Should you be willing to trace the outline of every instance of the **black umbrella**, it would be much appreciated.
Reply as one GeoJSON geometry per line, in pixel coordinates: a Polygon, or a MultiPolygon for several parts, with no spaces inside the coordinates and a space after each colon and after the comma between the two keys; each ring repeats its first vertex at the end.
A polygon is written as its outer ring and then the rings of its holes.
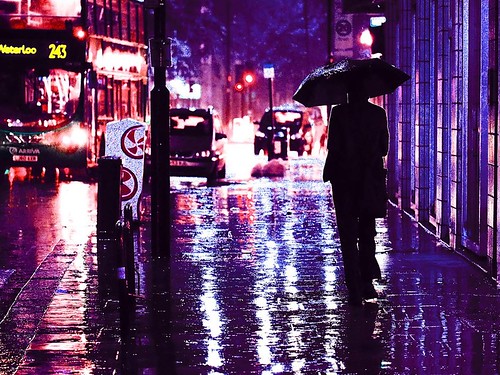
{"type": "Polygon", "coordinates": [[[369,97],[374,97],[391,93],[398,87],[411,77],[401,70],[390,64],[378,58],[373,58],[369,59],[346,59],[319,67],[310,73],[302,82],[292,98],[308,107],[323,105],[345,103],[347,100],[347,93],[359,90],[369,97]]]}

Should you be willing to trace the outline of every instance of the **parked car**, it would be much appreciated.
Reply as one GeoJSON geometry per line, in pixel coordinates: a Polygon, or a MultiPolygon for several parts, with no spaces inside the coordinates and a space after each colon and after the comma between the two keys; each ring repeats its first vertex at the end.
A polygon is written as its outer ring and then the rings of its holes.
{"type": "Polygon", "coordinates": [[[279,106],[273,107],[274,125],[271,120],[271,112],[268,108],[263,115],[260,121],[255,122],[258,126],[255,134],[254,143],[254,152],[256,156],[262,152],[267,155],[269,150],[277,157],[284,159],[288,158],[288,150],[295,151],[300,155],[307,151],[309,139],[306,134],[310,130],[310,126],[303,126],[304,112],[299,108],[292,106],[279,106]]]}
{"type": "Polygon", "coordinates": [[[172,108],[170,112],[170,174],[173,176],[183,176],[206,177],[208,181],[214,181],[218,179],[225,178],[226,172],[225,148],[227,141],[227,135],[222,132],[222,125],[219,117],[212,108],[203,109],[177,108],[172,108]]]}

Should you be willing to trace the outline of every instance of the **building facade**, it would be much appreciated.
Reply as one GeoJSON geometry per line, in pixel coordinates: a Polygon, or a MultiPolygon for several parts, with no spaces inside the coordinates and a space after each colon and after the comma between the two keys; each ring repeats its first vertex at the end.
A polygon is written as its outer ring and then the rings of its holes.
{"type": "Polygon", "coordinates": [[[499,0],[386,0],[385,59],[410,74],[412,78],[394,93],[386,97],[385,105],[391,130],[391,149],[388,158],[388,188],[391,200],[453,248],[467,256],[486,271],[500,286],[499,251],[499,218],[498,209],[500,200],[499,175],[499,109],[498,105],[499,21],[499,0]]]}

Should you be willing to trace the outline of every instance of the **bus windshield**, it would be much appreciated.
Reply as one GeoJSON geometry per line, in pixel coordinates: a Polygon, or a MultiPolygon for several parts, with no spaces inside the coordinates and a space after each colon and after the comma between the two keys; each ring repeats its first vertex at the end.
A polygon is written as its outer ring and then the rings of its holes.
{"type": "Polygon", "coordinates": [[[0,73],[0,129],[14,132],[39,131],[50,130],[67,124],[76,112],[81,88],[81,73],[72,72],[60,69],[50,69],[42,72],[34,69],[29,69],[21,71],[9,71],[0,73]]]}
{"type": "Polygon", "coordinates": [[[0,0],[0,29],[4,28],[11,29],[56,29],[63,30],[66,26],[66,21],[76,21],[81,15],[81,0],[32,0],[28,1],[10,0],[0,0]]]}

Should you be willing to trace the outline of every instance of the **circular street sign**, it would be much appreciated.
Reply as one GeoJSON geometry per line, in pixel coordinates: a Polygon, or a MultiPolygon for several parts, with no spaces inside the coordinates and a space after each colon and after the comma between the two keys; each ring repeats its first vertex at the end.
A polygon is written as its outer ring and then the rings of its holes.
{"type": "Polygon", "coordinates": [[[343,36],[348,36],[352,31],[352,27],[351,23],[347,20],[343,19],[338,21],[335,26],[335,29],[338,35],[343,36]]]}
{"type": "Polygon", "coordinates": [[[133,172],[129,168],[122,167],[121,180],[121,197],[123,201],[127,201],[134,197],[138,189],[138,182],[137,178],[133,172]]]}
{"type": "Polygon", "coordinates": [[[126,130],[123,134],[121,140],[121,146],[124,153],[129,157],[133,159],[140,159],[143,157],[144,143],[144,136],[138,131],[143,127],[140,125],[134,126],[126,130]]]}

